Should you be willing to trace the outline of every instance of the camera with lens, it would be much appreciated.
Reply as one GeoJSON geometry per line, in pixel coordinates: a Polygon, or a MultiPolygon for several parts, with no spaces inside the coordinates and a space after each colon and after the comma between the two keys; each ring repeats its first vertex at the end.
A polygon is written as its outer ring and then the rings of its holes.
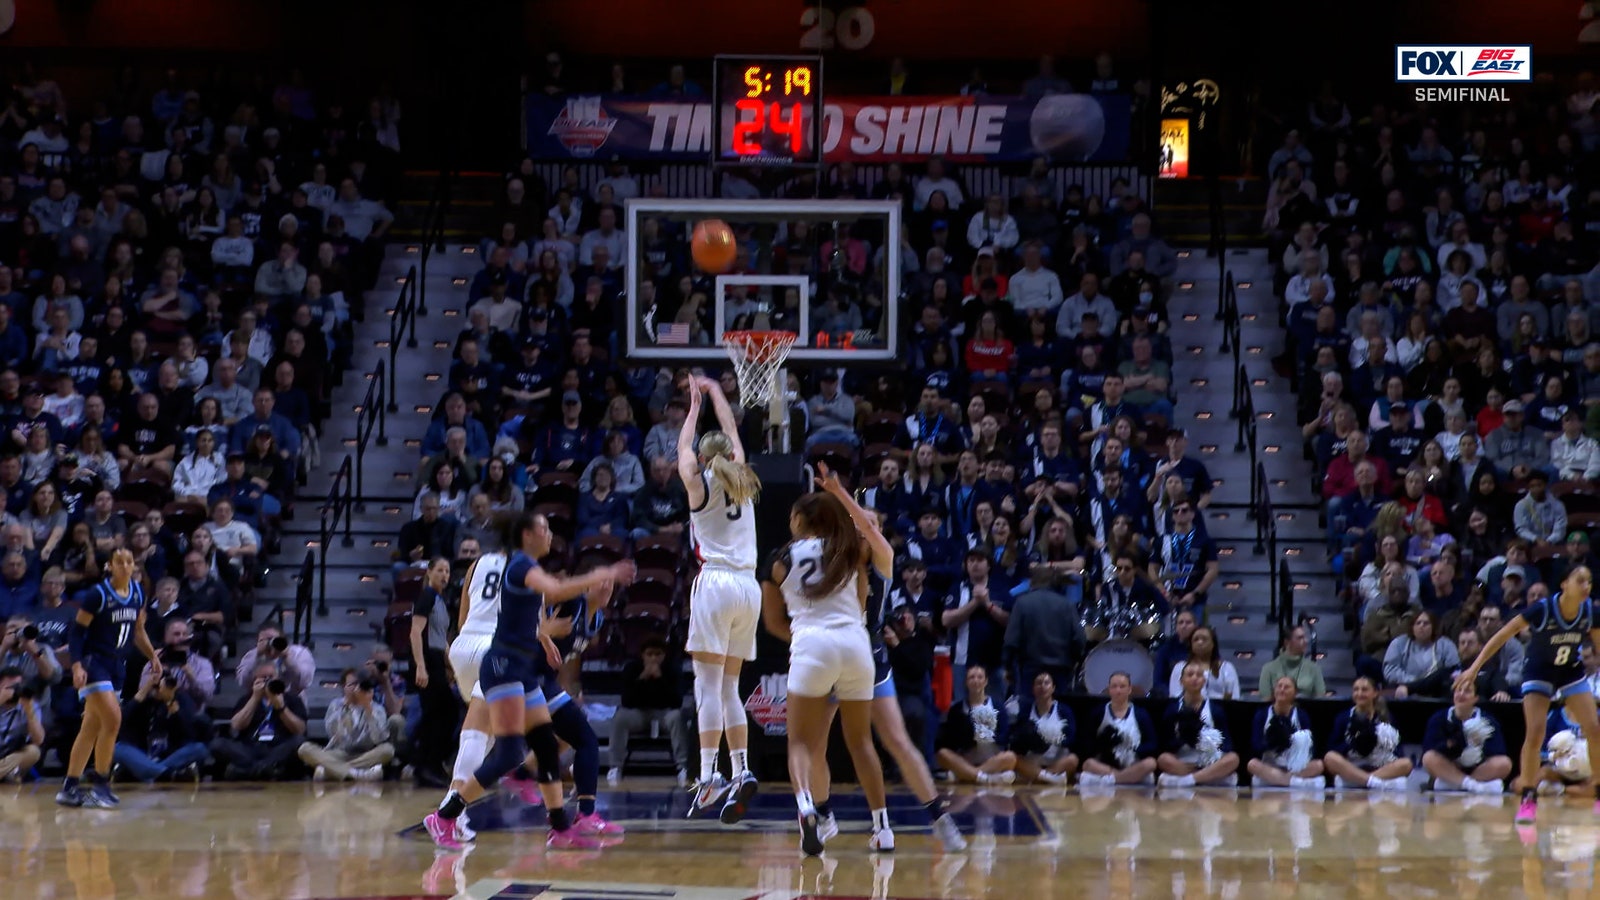
{"type": "Polygon", "coordinates": [[[375,692],[378,688],[379,684],[377,680],[370,677],[360,679],[358,686],[361,691],[368,692],[375,692]]]}
{"type": "Polygon", "coordinates": [[[161,685],[168,689],[176,689],[178,685],[178,678],[176,674],[170,671],[162,673],[161,681],[161,685]]]}
{"type": "Polygon", "coordinates": [[[40,632],[36,626],[30,624],[23,627],[21,632],[21,636],[24,641],[36,641],[40,636],[40,632]]]}
{"type": "Polygon", "coordinates": [[[18,700],[34,700],[38,698],[39,694],[38,688],[34,685],[25,681],[16,688],[15,695],[18,700]]]}
{"type": "Polygon", "coordinates": [[[286,651],[289,646],[289,642],[288,638],[280,635],[272,639],[271,646],[274,651],[281,653],[286,651]]]}
{"type": "Polygon", "coordinates": [[[286,682],[282,679],[274,678],[268,682],[267,687],[268,692],[276,696],[284,694],[287,688],[286,682]]]}
{"type": "Polygon", "coordinates": [[[389,670],[389,664],[387,661],[379,660],[373,663],[374,666],[379,674],[387,674],[389,670]]]}
{"type": "Polygon", "coordinates": [[[160,661],[163,666],[173,668],[182,668],[188,663],[189,653],[186,649],[165,648],[160,651],[159,656],[160,661]]]}

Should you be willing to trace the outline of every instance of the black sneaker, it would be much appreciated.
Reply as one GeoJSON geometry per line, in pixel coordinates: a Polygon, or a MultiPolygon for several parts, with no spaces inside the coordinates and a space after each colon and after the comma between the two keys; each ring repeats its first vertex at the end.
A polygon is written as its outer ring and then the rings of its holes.
{"type": "Polygon", "coordinates": [[[730,825],[739,823],[746,814],[749,802],[758,791],[758,782],[750,772],[746,771],[733,780],[725,802],[720,813],[720,821],[724,824],[730,825]]]}
{"type": "Polygon", "coordinates": [[[82,786],[63,786],[55,797],[55,802],[60,805],[70,807],[83,807],[85,803],[82,786]]]}
{"type": "Polygon", "coordinates": [[[802,833],[801,849],[808,856],[819,856],[823,853],[824,845],[820,835],[820,815],[814,810],[806,811],[802,810],[799,815],[799,822],[802,833]]]}

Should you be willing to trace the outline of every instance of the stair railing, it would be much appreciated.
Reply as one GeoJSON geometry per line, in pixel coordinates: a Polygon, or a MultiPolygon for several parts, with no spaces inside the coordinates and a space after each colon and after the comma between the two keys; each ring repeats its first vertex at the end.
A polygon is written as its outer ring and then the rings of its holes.
{"type": "Polygon", "coordinates": [[[318,595],[317,616],[327,616],[327,569],[331,544],[335,536],[340,536],[341,547],[350,548],[354,544],[351,515],[354,508],[353,471],[353,458],[347,454],[341,463],[334,477],[327,497],[322,507],[319,535],[318,582],[318,595]],[[340,533],[340,520],[342,516],[343,520],[342,537],[340,533]]]}
{"type": "Polygon", "coordinates": [[[452,198],[452,172],[449,164],[441,164],[424,219],[420,259],[422,285],[418,295],[417,315],[425,317],[428,313],[426,284],[429,259],[434,252],[444,252],[446,248],[444,236],[446,217],[452,198]]]}
{"type": "Polygon", "coordinates": [[[388,376],[387,396],[388,400],[387,411],[393,413],[398,411],[395,382],[398,356],[403,339],[407,349],[415,349],[418,345],[416,334],[416,321],[420,299],[421,283],[417,265],[409,268],[390,317],[387,370],[388,376]]]}
{"type": "Polygon", "coordinates": [[[356,409],[357,416],[355,440],[354,491],[357,512],[365,512],[365,502],[369,497],[364,489],[364,455],[369,444],[376,435],[376,445],[382,447],[387,445],[386,427],[387,403],[386,362],[380,358],[367,376],[368,384],[364,399],[356,409]]]}
{"type": "Polygon", "coordinates": [[[317,561],[317,549],[308,549],[296,578],[296,588],[292,637],[292,642],[314,650],[314,644],[312,634],[312,612],[317,561]]]}

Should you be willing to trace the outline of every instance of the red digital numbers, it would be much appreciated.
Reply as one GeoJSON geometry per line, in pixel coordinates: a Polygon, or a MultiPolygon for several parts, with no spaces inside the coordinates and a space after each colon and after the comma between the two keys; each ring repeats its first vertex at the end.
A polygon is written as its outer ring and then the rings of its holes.
{"type": "MultiPolygon", "coordinates": [[[[820,349],[834,349],[831,335],[825,331],[818,331],[815,337],[814,346],[820,349]]],[[[841,336],[837,349],[844,350],[856,350],[855,338],[857,333],[853,332],[844,332],[841,336]]]]}
{"type": "Polygon", "coordinates": [[[731,148],[734,154],[741,156],[757,156],[766,152],[760,140],[763,134],[770,133],[787,137],[790,150],[796,157],[803,152],[805,127],[802,103],[790,104],[786,116],[783,105],[778,103],[768,104],[756,99],[740,99],[734,105],[738,115],[732,129],[731,148]]]}

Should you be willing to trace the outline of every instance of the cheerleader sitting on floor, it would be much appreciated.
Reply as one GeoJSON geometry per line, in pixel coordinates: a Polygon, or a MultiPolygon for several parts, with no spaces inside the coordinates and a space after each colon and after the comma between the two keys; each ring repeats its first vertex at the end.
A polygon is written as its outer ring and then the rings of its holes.
{"type": "Polygon", "coordinates": [[[1079,759],[1070,749],[1075,733],[1074,721],[1069,710],[1057,702],[1054,697],[1055,683],[1050,673],[1042,672],[1035,676],[1032,687],[1035,701],[1019,717],[1013,728],[1010,747],[1017,757],[1016,772],[1025,781],[1041,781],[1052,784],[1065,785],[1079,768],[1079,759]]]}
{"type": "Polygon", "coordinates": [[[1131,704],[1132,686],[1130,674],[1116,671],[1108,680],[1107,693],[1109,700],[1099,718],[1090,722],[1096,729],[1090,744],[1091,753],[1085,761],[1079,779],[1080,788],[1140,784],[1148,784],[1156,769],[1155,750],[1156,730],[1148,714],[1131,704]]]}
{"type": "Polygon", "coordinates": [[[1181,676],[1182,696],[1171,702],[1163,726],[1165,752],[1158,757],[1157,764],[1162,773],[1157,784],[1163,787],[1236,786],[1239,760],[1224,729],[1225,719],[1220,706],[1205,697],[1206,665],[1192,661],[1185,665],[1181,676]]]}
{"type": "Polygon", "coordinates": [[[1423,767],[1433,779],[1436,790],[1462,790],[1472,793],[1498,795],[1504,792],[1504,780],[1510,775],[1512,766],[1499,723],[1477,707],[1476,685],[1470,681],[1455,687],[1452,707],[1434,714],[1428,722],[1424,744],[1423,767]]]}
{"type": "Polygon", "coordinates": [[[1273,686],[1273,702],[1257,712],[1253,728],[1253,744],[1258,758],[1250,760],[1247,769],[1254,779],[1266,785],[1306,790],[1322,790],[1326,786],[1323,763],[1314,757],[1313,736],[1309,728],[1309,717],[1297,708],[1298,689],[1292,677],[1284,676],[1277,679],[1273,686]]]}
{"type": "Polygon", "coordinates": [[[1373,681],[1365,676],[1356,678],[1352,687],[1353,707],[1336,716],[1328,750],[1323,759],[1327,771],[1335,777],[1335,788],[1369,788],[1374,790],[1405,791],[1413,765],[1409,759],[1396,756],[1399,735],[1373,681]]]}
{"type": "Polygon", "coordinates": [[[1549,796],[1562,794],[1569,789],[1575,789],[1580,796],[1588,794],[1586,789],[1592,777],[1587,751],[1587,744],[1580,724],[1569,717],[1565,705],[1552,710],[1547,720],[1546,739],[1541,754],[1539,793],[1549,796]]]}

